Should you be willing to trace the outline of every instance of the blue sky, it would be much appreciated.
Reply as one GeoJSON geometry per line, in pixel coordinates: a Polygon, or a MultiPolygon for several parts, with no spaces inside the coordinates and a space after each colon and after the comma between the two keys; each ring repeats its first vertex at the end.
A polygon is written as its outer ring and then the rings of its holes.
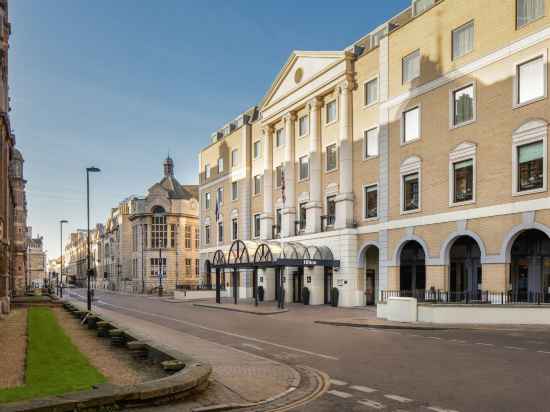
{"type": "Polygon", "coordinates": [[[261,99],[292,50],[341,50],[410,4],[409,0],[331,2],[327,1],[263,0],[202,1],[172,0],[10,0],[10,16],[13,30],[10,53],[10,86],[13,127],[25,160],[30,225],[34,233],[44,235],[49,258],[59,254],[59,219],[69,219],[65,232],[86,227],[85,192],[85,166],[95,165],[103,170],[92,178],[92,224],[104,221],[110,209],[130,194],[142,194],[162,176],[162,162],[168,152],[174,157],[177,178],[183,183],[197,183],[197,152],[209,142],[212,132],[261,99]]]}

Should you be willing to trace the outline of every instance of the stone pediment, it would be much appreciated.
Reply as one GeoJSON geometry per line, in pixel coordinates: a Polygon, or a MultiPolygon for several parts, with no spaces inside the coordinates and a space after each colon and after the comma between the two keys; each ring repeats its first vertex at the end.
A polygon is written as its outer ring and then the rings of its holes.
{"type": "Polygon", "coordinates": [[[294,51],[289,58],[276,78],[262,102],[261,107],[266,108],[307,84],[343,61],[346,55],[344,51],[333,51],[335,52],[319,51],[314,52],[308,51],[294,51]]]}

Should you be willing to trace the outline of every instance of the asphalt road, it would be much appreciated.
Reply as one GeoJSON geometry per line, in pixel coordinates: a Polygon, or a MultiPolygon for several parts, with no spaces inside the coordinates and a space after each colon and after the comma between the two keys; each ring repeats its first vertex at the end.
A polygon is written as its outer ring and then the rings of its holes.
{"type": "MultiPolygon", "coordinates": [[[[293,365],[305,364],[323,371],[332,378],[331,391],[298,411],[407,411],[458,412],[550,411],[550,328],[489,328],[481,330],[448,330],[444,331],[392,330],[340,327],[316,324],[314,320],[361,316],[357,310],[307,306],[290,306],[289,313],[264,316],[194,307],[191,303],[170,303],[154,297],[138,297],[117,295],[96,291],[96,305],[191,334],[206,339],[293,365]]],[[[70,292],[86,296],[84,291],[74,290],[70,292]]]]}

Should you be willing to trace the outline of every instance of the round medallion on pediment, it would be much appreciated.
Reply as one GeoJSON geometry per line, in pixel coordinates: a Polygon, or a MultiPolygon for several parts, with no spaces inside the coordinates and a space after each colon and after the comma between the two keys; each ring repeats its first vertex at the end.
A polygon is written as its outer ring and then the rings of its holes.
{"type": "Polygon", "coordinates": [[[297,68],[294,74],[294,80],[296,84],[300,83],[303,77],[303,70],[300,66],[299,68],[297,68]]]}

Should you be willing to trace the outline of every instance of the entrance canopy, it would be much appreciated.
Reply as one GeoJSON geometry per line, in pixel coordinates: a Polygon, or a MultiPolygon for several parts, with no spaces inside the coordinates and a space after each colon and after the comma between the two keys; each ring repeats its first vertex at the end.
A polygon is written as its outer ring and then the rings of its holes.
{"type": "Polygon", "coordinates": [[[332,267],[340,267],[340,261],[334,259],[332,252],[327,246],[307,246],[297,242],[263,241],[251,241],[235,240],[228,251],[218,250],[214,253],[211,263],[211,269],[247,269],[266,268],[289,267],[311,267],[315,266],[332,267]]]}

